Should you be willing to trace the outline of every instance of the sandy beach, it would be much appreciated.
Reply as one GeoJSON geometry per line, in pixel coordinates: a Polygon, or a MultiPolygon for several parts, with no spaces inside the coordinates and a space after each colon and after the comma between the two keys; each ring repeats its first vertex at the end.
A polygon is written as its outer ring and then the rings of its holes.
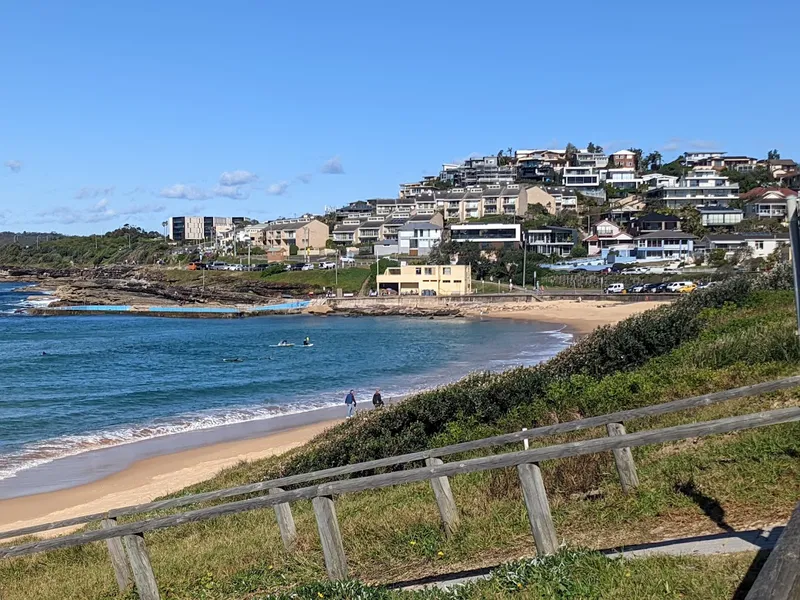
{"type": "Polygon", "coordinates": [[[566,325],[574,332],[584,335],[589,333],[598,326],[614,324],[631,316],[670,303],[666,301],[621,302],[612,300],[606,301],[581,301],[575,300],[551,300],[527,303],[486,305],[465,312],[466,316],[485,318],[501,318],[527,320],[566,325]]]}
{"type": "MultiPolygon", "coordinates": [[[[150,501],[157,497],[169,494],[212,477],[222,470],[244,461],[252,461],[283,453],[304,443],[339,421],[325,421],[276,433],[260,438],[222,443],[142,460],[124,470],[94,482],[63,490],[4,500],[0,500],[0,530],[10,530],[150,501]]],[[[63,534],[65,530],[59,530],[45,535],[63,534]]]]}
{"type": "MultiPolygon", "coordinates": [[[[228,439],[224,428],[202,432],[180,438],[188,440],[183,448],[169,437],[148,441],[154,448],[152,455],[144,454],[148,458],[123,460],[130,446],[86,454],[66,460],[83,461],[80,471],[95,473],[96,481],[71,481],[69,487],[0,500],[0,530],[9,530],[149,501],[210,478],[222,470],[243,461],[252,461],[282,453],[303,444],[340,420],[336,409],[327,409],[316,414],[308,413],[284,418],[283,425],[278,425],[279,419],[269,419],[278,430],[258,429],[265,426],[257,422],[239,425],[239,435],[249,428],[248,439],[228,439]],[[122,470],[110,469],[109,463],[122,461],[126,465],[122,470]],[[171,444],[166,451],[163,444],[171,444]]],[[[527,320],[566,325],[576,334],[587,334],[597,326],[615,323],[627,317],[665,304],[657,301],[635,302],[558,300],[541,302],[481,306],[469,311],[466,316],[477,318],[498,318],[527,320]]],[[[55,463],[51,463],[53,479],[57,479],[60,467],[55,463]]],[[[29,489],[23,478],[16,483],[17,489],[29,489]]]]}

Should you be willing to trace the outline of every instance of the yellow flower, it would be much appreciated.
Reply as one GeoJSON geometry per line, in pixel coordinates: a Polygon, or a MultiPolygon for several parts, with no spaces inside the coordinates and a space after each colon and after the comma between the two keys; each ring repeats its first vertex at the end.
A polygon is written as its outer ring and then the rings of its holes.
{"type": "Polygon", "coordinates": [[[416,545],[416,541],[413,541],[413,540],[409,542],[412,546],[416,545]]]}
{"type": "Polygon", "coordinates": [[[320,592],[318,592],[318,597],[320,598],[324,598],[324,595],[320,592]]]}
{"type": "Polygon", "coordinates": [[[517,586],[518,588],[522,588],[522,584],[520,583],[518,583],[517,586]]]}
{"type": "Polygon", "coordinates": [[[629,577],[631,576],[631,572],[630,571],[626,571],[625,576],[625,577],[629,577]]]}
{"type": "Polygon", "coordinates": [[[441,551],[439,551],[438,554],[438,556],[443,557],[444,555],[445,554],[441,551]]]}

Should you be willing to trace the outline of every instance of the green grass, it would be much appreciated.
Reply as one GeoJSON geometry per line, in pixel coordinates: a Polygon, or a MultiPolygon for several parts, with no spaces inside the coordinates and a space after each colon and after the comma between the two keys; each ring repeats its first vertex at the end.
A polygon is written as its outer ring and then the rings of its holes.
{"type": "MultiPolygon", "coordinates": [[[[264,277],[263,280],[269,282],[280,282],[306,286],[314,291],[319,292],[324,288],[336,290],[336,270],[322,270],[316,269],[311,271],[292,271],[264,277]]],[[[358,293],[370,273],[369,269],[353,267],[338,270],[338,287],[347,293],[358,293]]]]}
{"type": "MultiPolygon", "coordinates": [[[[633,449],[642,486],[635,494],[622,495],[610,453],[546,462],[542,466],[558,537],[572,547],[598,549],[684,536],[745,529],[786,520],[800,494],[800,424],[794,423],[739,433],[633,449]]],[[[791,292],[751,292],[738,307],[727,305],[702,311],[699,330],[676,347],[630,368],[594,376],[585,372],[550,380],[537,399],[516,405],[489,420],[451,413],[449,425],[429,439],[435,446],[518,429],[523,426],[650,404],[800,373],[797,342],[792,335],[794,318],[791,292]]],[[[337,497],[336,506],[352,576],[373,586],[470,568],[491,566],[536,553],[514,468],[452,477],[451,484],[463,522],[453,539],[444,537],[430,486],[420,483],[337,497]]],[[[257,598],[295,588],[301,598],[394,598],[392,591],[315,584],[326,579],[311,503],[303,501],[292,505],[298,531],[297,552],[284,553],[272,510],[255,511],[148,533],[146,541],[164,598],[222,600],[257,598]]],[[[712,559],[647,559],[627,563],[607,561],[589,553],[566,554],[543,563],[526,560],[499,569],[501,575],[463,591],[463,598],[730,598],[752,557],[720,557],[712,559]]],[[[103,543],[0,562],[0,598],[8,599],[117,598],[112,571],[103,543]]],[[[285,456],[239,465],[185,492],[209,490],[260,480],[294,465],[311,464],[321,446],[371,429],[377,416],[368,414],[285,456]]],[[[790,390],[625,424],[629,432],[800,404],[800,390],[790,390]]],[[[541,445],[605,435],[603,429],[536,441],[541,445]]]]}

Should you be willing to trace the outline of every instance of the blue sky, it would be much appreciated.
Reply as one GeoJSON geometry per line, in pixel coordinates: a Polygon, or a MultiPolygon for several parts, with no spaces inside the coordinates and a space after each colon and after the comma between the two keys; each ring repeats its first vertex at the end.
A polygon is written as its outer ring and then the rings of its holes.
{"type": "Polygon", "coordinates": [[[0,21],[0,228],[90,233],[106,231],[127,222],[154,229],[170,214],[246,215],[261,220],[313,211],[363,198],[397,195],[398,184],[437,172],[441,164],[496,150],[597,143],[611,150],[636,146],[672,157],[685,150],[711,148],[763,157],[774,146],[786,157],[800,158],[796,30],[800,9],[793,0],[665,3],[536,2],[501,4],[470,2],[187,2],[29,2],[5,3],[0,21]]]}

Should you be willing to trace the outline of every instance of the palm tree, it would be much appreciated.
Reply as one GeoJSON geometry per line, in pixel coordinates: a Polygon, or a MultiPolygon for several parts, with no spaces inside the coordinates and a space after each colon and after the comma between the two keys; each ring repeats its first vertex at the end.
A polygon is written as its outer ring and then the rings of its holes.
{"type": "Polygon", "coordinates": [[[164,238],[166,242],[167,235],[167,231],[168,221],[162,221],[162,226],[164,229],[164,238]]]}

